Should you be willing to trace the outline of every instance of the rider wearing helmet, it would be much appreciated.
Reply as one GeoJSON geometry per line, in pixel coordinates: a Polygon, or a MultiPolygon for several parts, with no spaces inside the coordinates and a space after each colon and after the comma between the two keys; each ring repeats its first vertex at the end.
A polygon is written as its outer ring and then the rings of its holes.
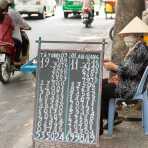
{"type": "Polygon", "coordinates": [[[16,49],[16,53],[13,49],[13,53],[15,53],[15,57],[14,62],[15,65],[21,65],[20,56],[20,55],[22,48],[22,39],[20,29],[23,28],[30,28],[30,27],[22,18],[19,13],[12,9],[10,8],[9,10],[9,6],[13,5],[14,3],[14,1],[6,0],[0,0],[1,15],[1,19],[2,23],[0,24],[2,24],[0,30],[1,28],[1,38],[0,36],[1,41],[6,42],[12,43],[14,42],[16,49]]]}
{"type": "Polygon", "coordinates": [[[93,0],[82,0],[83,4],[83,9],[82,7],[83,11],[85,8],[89,8],[91,11],[91,16],[94,17],[94,7],[95,1],[93,0]]]}
{"type": "Polygon", "coordinates": [[[21,29],[30,30],[31,28],[27,23],[21,16],[16,10],[15,12],[15,5],[14,0],[9,0],[8,3],[9,1],[9,6],[10,6],[8,10],[8,12],[9,16],[13,19],[12,20],[14,26],[13,37],[16,43],[16,47],[18,51],[16,56],[17,58],[18,65],[21,64],[25,63],[26,55],[27,55],[26,51],[27,53],[26,49],[26,45],[28,45],[28,41],[29,42],[24,35],[22,35],[21,29]],[[22,57],[20,62],[20,53],[22,49],[22,57]]]}

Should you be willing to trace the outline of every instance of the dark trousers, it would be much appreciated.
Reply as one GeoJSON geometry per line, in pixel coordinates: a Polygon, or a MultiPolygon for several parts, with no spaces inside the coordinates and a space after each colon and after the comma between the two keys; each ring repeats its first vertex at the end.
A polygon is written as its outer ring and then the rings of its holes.
{"type": "Polygon", "coordinates": [[[15,61],[18,62],[20,61],[20,55],[22,47],[22,45],[21,41],[17,40],[19,39],[14,39],[14,42],[16,50],[15,57],[15,61]]]}
{"type": "Polygon", "coordinates": [[[94,9],[92,9],[92,17],[94,17],[94,9]]]}
{"type": "Polygon", "coordinates": [[[21,33],[22,37],[22,56],[27,56],[27,54],[29,47],[28,48],[29,44],[29,40],[25,32],[22,31],[21,33]]]}
{"type": "Polygon", "coordinates": [[[92,9],[89,13],[89,17],[94,17],[94,9],[92,9]]]}
{"type": "Polygon", "coordinates": [[[103,134],[103,119],[107,119],[108,117],[108,110],[109,100],[110,98],[114,98],[118,96],[115,95],[115,90],[116,86],[113,84],[108,83],[108,79],[103,79],[102,86],[102,90],[101,105],[101,110],[100,125],[100,135],[103,134]]]}

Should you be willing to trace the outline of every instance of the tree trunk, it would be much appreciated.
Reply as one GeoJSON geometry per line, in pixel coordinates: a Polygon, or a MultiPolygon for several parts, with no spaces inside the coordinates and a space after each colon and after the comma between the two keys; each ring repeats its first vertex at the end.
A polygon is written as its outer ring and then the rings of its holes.
{"type": "Polygon", "coordinates": [[[116,64],[120,63],[123,58],[124,57],[127,50],[124,49],[126,48],[123,42],[122,38],[119,37],[118,33],[132,20],[135,16],[142,17],[142,12],[145,8],[145,0],[117,0],[116,11],[115,27],[114,34],[115,36],[113,41],[112,50],[112,59],[116,64]]]}

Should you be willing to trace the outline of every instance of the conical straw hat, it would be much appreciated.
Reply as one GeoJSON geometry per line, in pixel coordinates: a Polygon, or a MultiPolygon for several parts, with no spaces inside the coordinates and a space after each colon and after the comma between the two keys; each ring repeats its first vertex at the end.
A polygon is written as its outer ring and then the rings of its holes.
{"type": "Polygon", "coordinates": [[[148,25],[145,24],[140,18],[136,16],[136,17],[131,20],[121,31],[119,34],[123,34],[136,33],[148,33],[148,25]]]}

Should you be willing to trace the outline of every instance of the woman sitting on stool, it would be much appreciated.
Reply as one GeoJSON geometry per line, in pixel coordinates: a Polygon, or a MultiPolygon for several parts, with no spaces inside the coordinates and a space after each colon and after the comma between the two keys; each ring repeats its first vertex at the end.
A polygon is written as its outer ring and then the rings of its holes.
{"type": "Polygon", "coordinates": [[[110,79],[107,79],[103,80],[102,92],[101,111],[100,131],[100,135],[103,134],[103,120],[104,118],[108,118],[108,111],[109,99],[114,98],[116,98],[131,99],[135,93],[142,76],[145,69],[148,64],[148,49],[145,45],[143,39],[143,35],[144,33],[148,33],[148,26],[141,20],[137,17],[135,17],[119,34],[123,37],[125,44],[129,49],[122,63],[118,65],[108,60],[104,60],[104,68],[117,74],[110,79]]]}

